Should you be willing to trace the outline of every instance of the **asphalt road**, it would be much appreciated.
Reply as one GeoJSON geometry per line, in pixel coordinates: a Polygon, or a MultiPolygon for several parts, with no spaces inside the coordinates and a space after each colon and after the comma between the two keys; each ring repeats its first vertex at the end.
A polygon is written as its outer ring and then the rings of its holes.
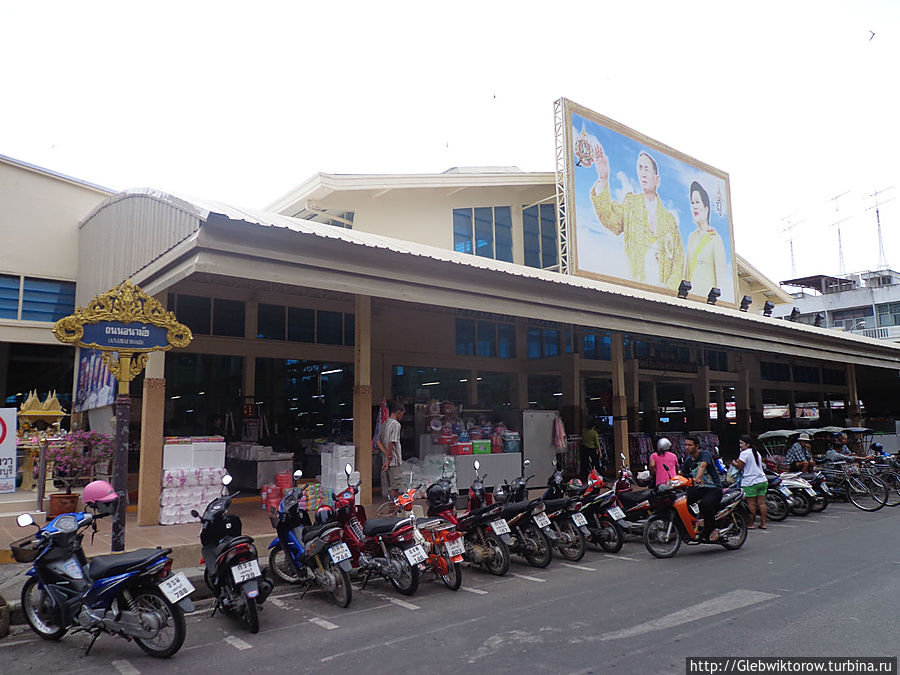
{"type": "Polygon", "coordinates": [[[832,504],[825,512],[770,525],[769,531],[752,530],[744,548],[730,552],[716,546],[684,546],[674,559],[657,560],[631,538],[618,555],[590,551],[577,565],[555,560],[546,570],[536,570],[515,559],[509,576],[498,579],[476,569],[465,569],[462,590],[450,592],[438,581],[425,581],[413,598],[398,595],[384,582],[371,582],[365,591],[354,590],[353,604],[343,611],[318,592],[301,599],[290,587],[278,586],[261,613],[261,632],[249,636],[234,621],[203,609],[189,617],[187,642],[181,652],[167,662],[150,659],[135,645],[111,636],[101,636],[88,658],[82,655],[88,638],[82,634],[68,635],[59,643],[42,642],[21,626],[0,644],[0,673],[244,673],[295,672],[340,673],[453,671],[553,673],[684,673],[686,656],[896,656],[899,650],[893,599],[900,597],[900,510],[887,508],[868,514],[846,504],[832,504]]]}

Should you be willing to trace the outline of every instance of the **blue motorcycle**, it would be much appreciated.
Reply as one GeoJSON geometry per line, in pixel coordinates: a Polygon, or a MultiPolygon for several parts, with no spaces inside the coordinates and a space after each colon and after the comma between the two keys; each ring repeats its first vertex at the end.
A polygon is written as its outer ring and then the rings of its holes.
{"type": "MultiPolygon", "coordinates": [[[[328,522],[333,514],[322,512],[322,522],[313,525],[306,510],[299,508],[301,489],[295,486],[285,493],[277,511],[273,508],[270,513],[270,519],[278,535],[270,544],[269,568],[277,579],[290,584],[305,584],[304,595],[313,584],[329,593],[339,606],[348,607],[352,599],[352,589],[348,573],[352,568],[350,548],[343,541],[343,531],[337,522],[328,522]]],[[[299,470],[294,473],[295,481],[303,475],[299,470]]]]}
{"type": "Polygon", "coordinates": [[[19,527],[34,525],[39,528],[36,534],[11,543],[13,557],[19,562],[32,562],[21,596],[23,613],[31,629],[45,640],[59,640],[70,630],[88,632],[93,636],[86,650],[87,655],[100,634],[106,633],[132,639],[149,655],[160,658],[170,657],[180,649],[186,636],[185,612],[193,611],[193,604],[188,596],[195,589],[183,573],[171,575],[171,549],[141,549],[128,553],[98,556],[88,561],[82,548],[83,530],[92,524],[95,532],[97,519],[112,513],[114,506],[93,514],[85,512],[61,514],[43,527],[36,526],[31,515],[22,513],[17,520],[19,527]]]}

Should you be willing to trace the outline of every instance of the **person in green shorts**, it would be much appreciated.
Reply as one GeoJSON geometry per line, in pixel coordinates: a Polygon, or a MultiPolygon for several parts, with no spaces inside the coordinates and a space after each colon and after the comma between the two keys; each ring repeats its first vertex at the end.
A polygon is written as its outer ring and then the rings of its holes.
{"type": "Polygon", "coordinates": [[[742,472],[741,484],[750,513],[750,522],[747,529],[754,529],[757,509],[758,508],[760,515],[760,529],[767,529],[767,512],[765,497],[768,487],[768,480],[764,473],[762,460],[754,445],[753,437],[743,433],[739,439],[740,453],[738,459],[733,461],[732,465],[742,472]]]}

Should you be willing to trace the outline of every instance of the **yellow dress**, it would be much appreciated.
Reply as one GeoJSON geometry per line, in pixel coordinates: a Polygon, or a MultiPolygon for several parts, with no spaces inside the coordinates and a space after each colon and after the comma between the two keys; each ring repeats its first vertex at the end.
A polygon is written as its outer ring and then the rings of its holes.
{"type": "Polygon", "coordinates": [[[649,284],[646,266],[647,254],[651,247],[656,246],[655,260],[658,267],[659,284],[676,291],[681,281],[684,264],[684,248],[674,216],[665,209],[657,197],[657,224],[655,233],[651,231],[644,194],[628,193],[621,203],[612,200],[608,185],[598,194],[591,192],[591,199],[601,224],[615,235],[624,234],[624,248],[631,272],[631,280],[649,284]]]}
{"type": "Polygon", "coordinates": [[[692,283],[692,293],[699,295],[707,294],[712,287],[721,288],[727,282],[727,277],[725,263],[725,252],[723,240],[715,230],[701,230],[697,229],[689,235],[686,251],[684,278],[692,283]]]}

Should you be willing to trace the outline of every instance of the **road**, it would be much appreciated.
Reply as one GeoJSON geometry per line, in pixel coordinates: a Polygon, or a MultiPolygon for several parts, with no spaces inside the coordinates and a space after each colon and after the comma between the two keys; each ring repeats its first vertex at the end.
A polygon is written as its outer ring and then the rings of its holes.
{"type": "Polygon", "coordinates": [[[847,504],[832,504],[825,512],[770,525],[769,531],[752,530],[744,548],[731,552],[716,546],[683,547],[674,559],[656,560],[635,540],[630,539],[618,555],[589,551],[577,565],[556,560],[545,570],[535,570],[514,558],[510,576],[498,579],[476,569],[465,569],[462,589],[453,593],[437,581],[425,581],[413,598],[398,595],[384,582],[372,582],[361,592],[355,583],[353,604],[343,611],[318,592],[301,599],[290,587],[278,586],[261,614],[261,632],[250,636],[226,616],[209,617],[208,607],[190,616],[185,647],[171,661],[149,659],[136,645],[107,635],[100,638],[88,658],[83,656],[84,634],[68,635],[59,643],[44,643],[22,628],[0,643],[0,672],[135,673],[265,673],[295,672],[338,673],[453,671],[553,673],[685,673],[685,656],[895,656],[898,652],[893,598],[900,597],[900,510],[888,508],[865,514],[847,504]]]}

